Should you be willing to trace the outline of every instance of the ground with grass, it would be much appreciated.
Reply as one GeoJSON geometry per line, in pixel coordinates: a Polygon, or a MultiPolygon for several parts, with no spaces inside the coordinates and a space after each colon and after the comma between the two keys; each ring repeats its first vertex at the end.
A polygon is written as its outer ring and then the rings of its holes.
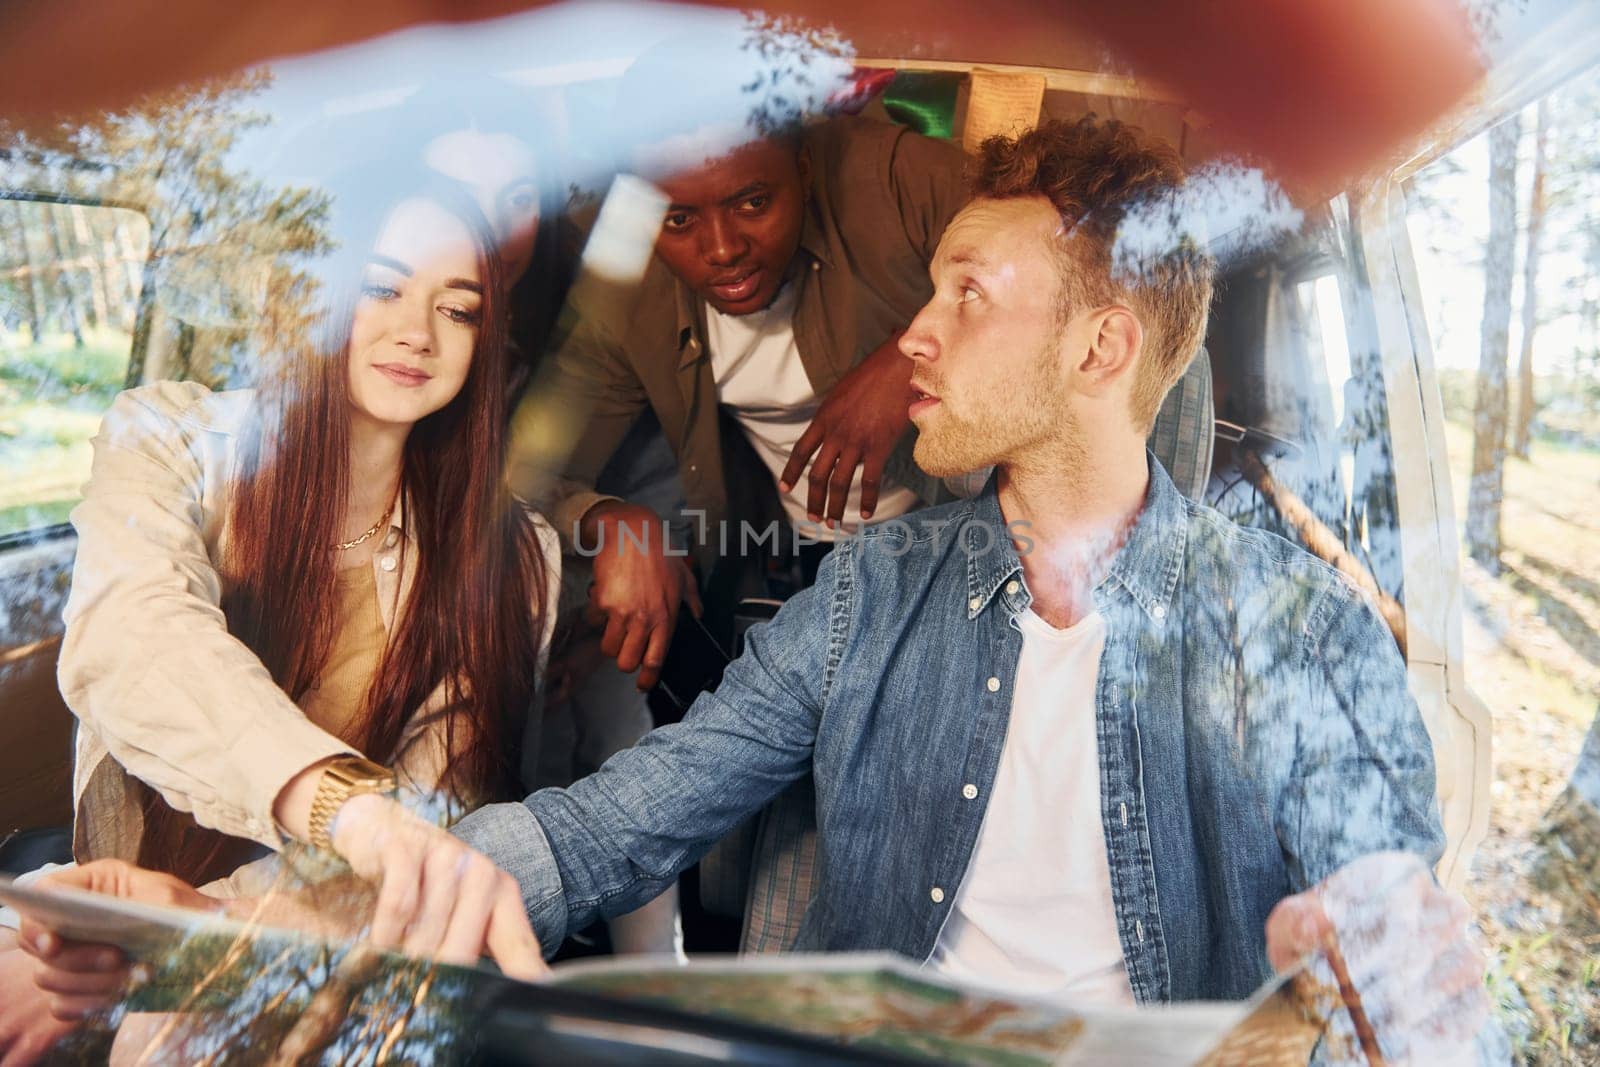
{"type": "MultiPolygon", "coordinates": [[[[1521,1062],[1536,1064],[1600,1064],[1600,885],[1550,875],[1551,863],[1538,835],[1541,821],[1566,784],[1591,721],[1600,707],[1600,453],[1539,441],[1527,461],[1508,458],[1503,503],[1503,570],[1498,576],[1469,561],[1463,561],[1464,639],[1468,682],[1494,713],[1494,773],[1490,832],[1476,854],[1467,892],[1492,950],[1491,985],[1521,1062]]],[[[1472,434],[1464,425],[1450,425],[1447,434],[1456,507],[1464,511],[1472,434]]]]}
{"type": "Polygon", "coordinates": [[[81,349],[70,336],[46,335],[42,343],[0,346],[0,537],[61,522],[78,498],[89,473],[91,454],[89,442],[113,397],[125,384],[131,338],[125,333],[109,331],[88,333],[81,349]]]}

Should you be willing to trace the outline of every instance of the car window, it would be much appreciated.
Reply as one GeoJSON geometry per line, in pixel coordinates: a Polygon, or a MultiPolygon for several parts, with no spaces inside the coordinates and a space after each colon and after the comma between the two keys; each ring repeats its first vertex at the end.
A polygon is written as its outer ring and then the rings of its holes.
{"type": "Polygon", "coordinates": [[[137,211],[100,205],[0,199],[0,542],[31,538],[62,526],[89,473],[89,442],[112,399],[127,384],[149,236],[148,220],[137,211]]]}
{"type": "Polygon", "coordinates": [[[1573,839],[1563,817],[1581,795],[1596,753],[1583,747],[1600,702],[1600,472],[1600,159],[1595,148],[1600,76],[1592,72],[1529,104],[1419,171],[1407,184],[1405,221],[1415,260],[1425,338],[1437,375],[1450,488],[1460,549],[1462,647],[1466,681],[1492,712],[1495,724],[1494,830],[1478,851],[1475,884],[1491,939],[1515,960],[1516,976],[1552,1013],[1530,1024],[1524,1045],[1533,1062],[1555,1062],[1569,1026],[1593,1028],[1594,983],[1575,979],[1571,994],[1549,1002],[1539,990],[1563,983],[1575,944],[1562,918],[1575,890],[1542,875],[1527,887],[1523,873],[1544,863],[1530,836],[1560,851],[1573,839]]]}
{"type": "Polygon", "coordinates": [[[1342,551],[1385,593],[1403,604],[1404,594],[1383,357],[1374,341],[1371,300],[1352,270],[1348,198],[1341,196],[1309,215],[1304,229],[1225,277],[1215,304],[1207,343],[1216,369],[1217,454],[1207,500],[1235,521],[1269,530],[1326,557],[1342,551]]]}

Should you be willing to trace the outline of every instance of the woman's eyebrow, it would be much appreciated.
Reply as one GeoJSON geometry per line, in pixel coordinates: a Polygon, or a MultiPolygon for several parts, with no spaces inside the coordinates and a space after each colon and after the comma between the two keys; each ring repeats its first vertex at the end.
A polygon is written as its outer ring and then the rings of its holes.
{"type": "MultiPolygon", "coordinates": [[[[405,263],[374,252],[369,258],[369,263],[392,270],[408,278],[412,277],[414,273],[413,269],[405,263]]],[[[443,288],[465,290],[481,296],[484,290],[479,282],[467,278],[453,277],[445,280],[443,288]]]]}
{"type": "Polygon", "coordinates": [[[384,267],[390,269],[407,277],[411,277],[414,273],[411,267],[399,261],[377,253],[373,253],[369,257],[370,264],[384,267]]]}

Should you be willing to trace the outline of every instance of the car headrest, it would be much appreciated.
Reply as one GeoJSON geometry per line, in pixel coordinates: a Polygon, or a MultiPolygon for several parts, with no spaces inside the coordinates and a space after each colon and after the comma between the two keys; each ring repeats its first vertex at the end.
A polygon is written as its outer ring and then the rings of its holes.
{"type": "Polygon", "coordinates": [[[1190,499],[1202,500],[1211,471],[1215,431],[1211,365],[1208,352],[1203,346],[1196,355],[1185,374],[1169,391],[1163,402],[1147,443],[1151,451],[1162,464],[1179,490],[1190,499]]]}

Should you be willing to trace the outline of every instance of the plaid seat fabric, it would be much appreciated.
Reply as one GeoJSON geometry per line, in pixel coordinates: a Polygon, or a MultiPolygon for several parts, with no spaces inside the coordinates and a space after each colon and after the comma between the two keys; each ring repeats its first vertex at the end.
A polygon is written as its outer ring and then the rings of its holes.
{"type": "MultiPolygon", "coordinates": [[[[748,873],[741,952],[747,954],[786,952],[793,944],[814,891],[817,850],[814,788],[809,776],[785,791],[755,820],[723,842],[701,863],[711,863],[710,878],[720,911],[730,912],[748,873]]],[[[1210,474],[1214,439],[1212,377],[1208,353],[1202,348],[1181,380],[1167,394],[1149,438],[1149,446],[1181,492],[1192,499],[1201,500],[1210,474]]],[[[703,893],[708,872],[702,867],[703,893]]]]}
{"type": "Polygon", "coordinates": [[[1202,500],[1210,475],[1214,442],[1214,415],[1211,369],[1208,352],[1202,347],[1179,382],[1167,393],[1148,441],[1149,448],[1166,470],[1181,493],[1193,500],[1202,500]]]}
{"type": "Polygon", "coordinates": [[[786,951],[794,944],[815,887],[817,844],[814,786],[809,775],[782,793],[763,813],[758,821],[741,942],[741,954],[766,954],[786,951]]]}
{"type": "Polygon", "coordinates": [[[698,880],[700,905],[711,914],[732,918],[745,916],[757,830],[765,817],[763,812],[748,819],[714,845],[699,861],[698,880]]]}

